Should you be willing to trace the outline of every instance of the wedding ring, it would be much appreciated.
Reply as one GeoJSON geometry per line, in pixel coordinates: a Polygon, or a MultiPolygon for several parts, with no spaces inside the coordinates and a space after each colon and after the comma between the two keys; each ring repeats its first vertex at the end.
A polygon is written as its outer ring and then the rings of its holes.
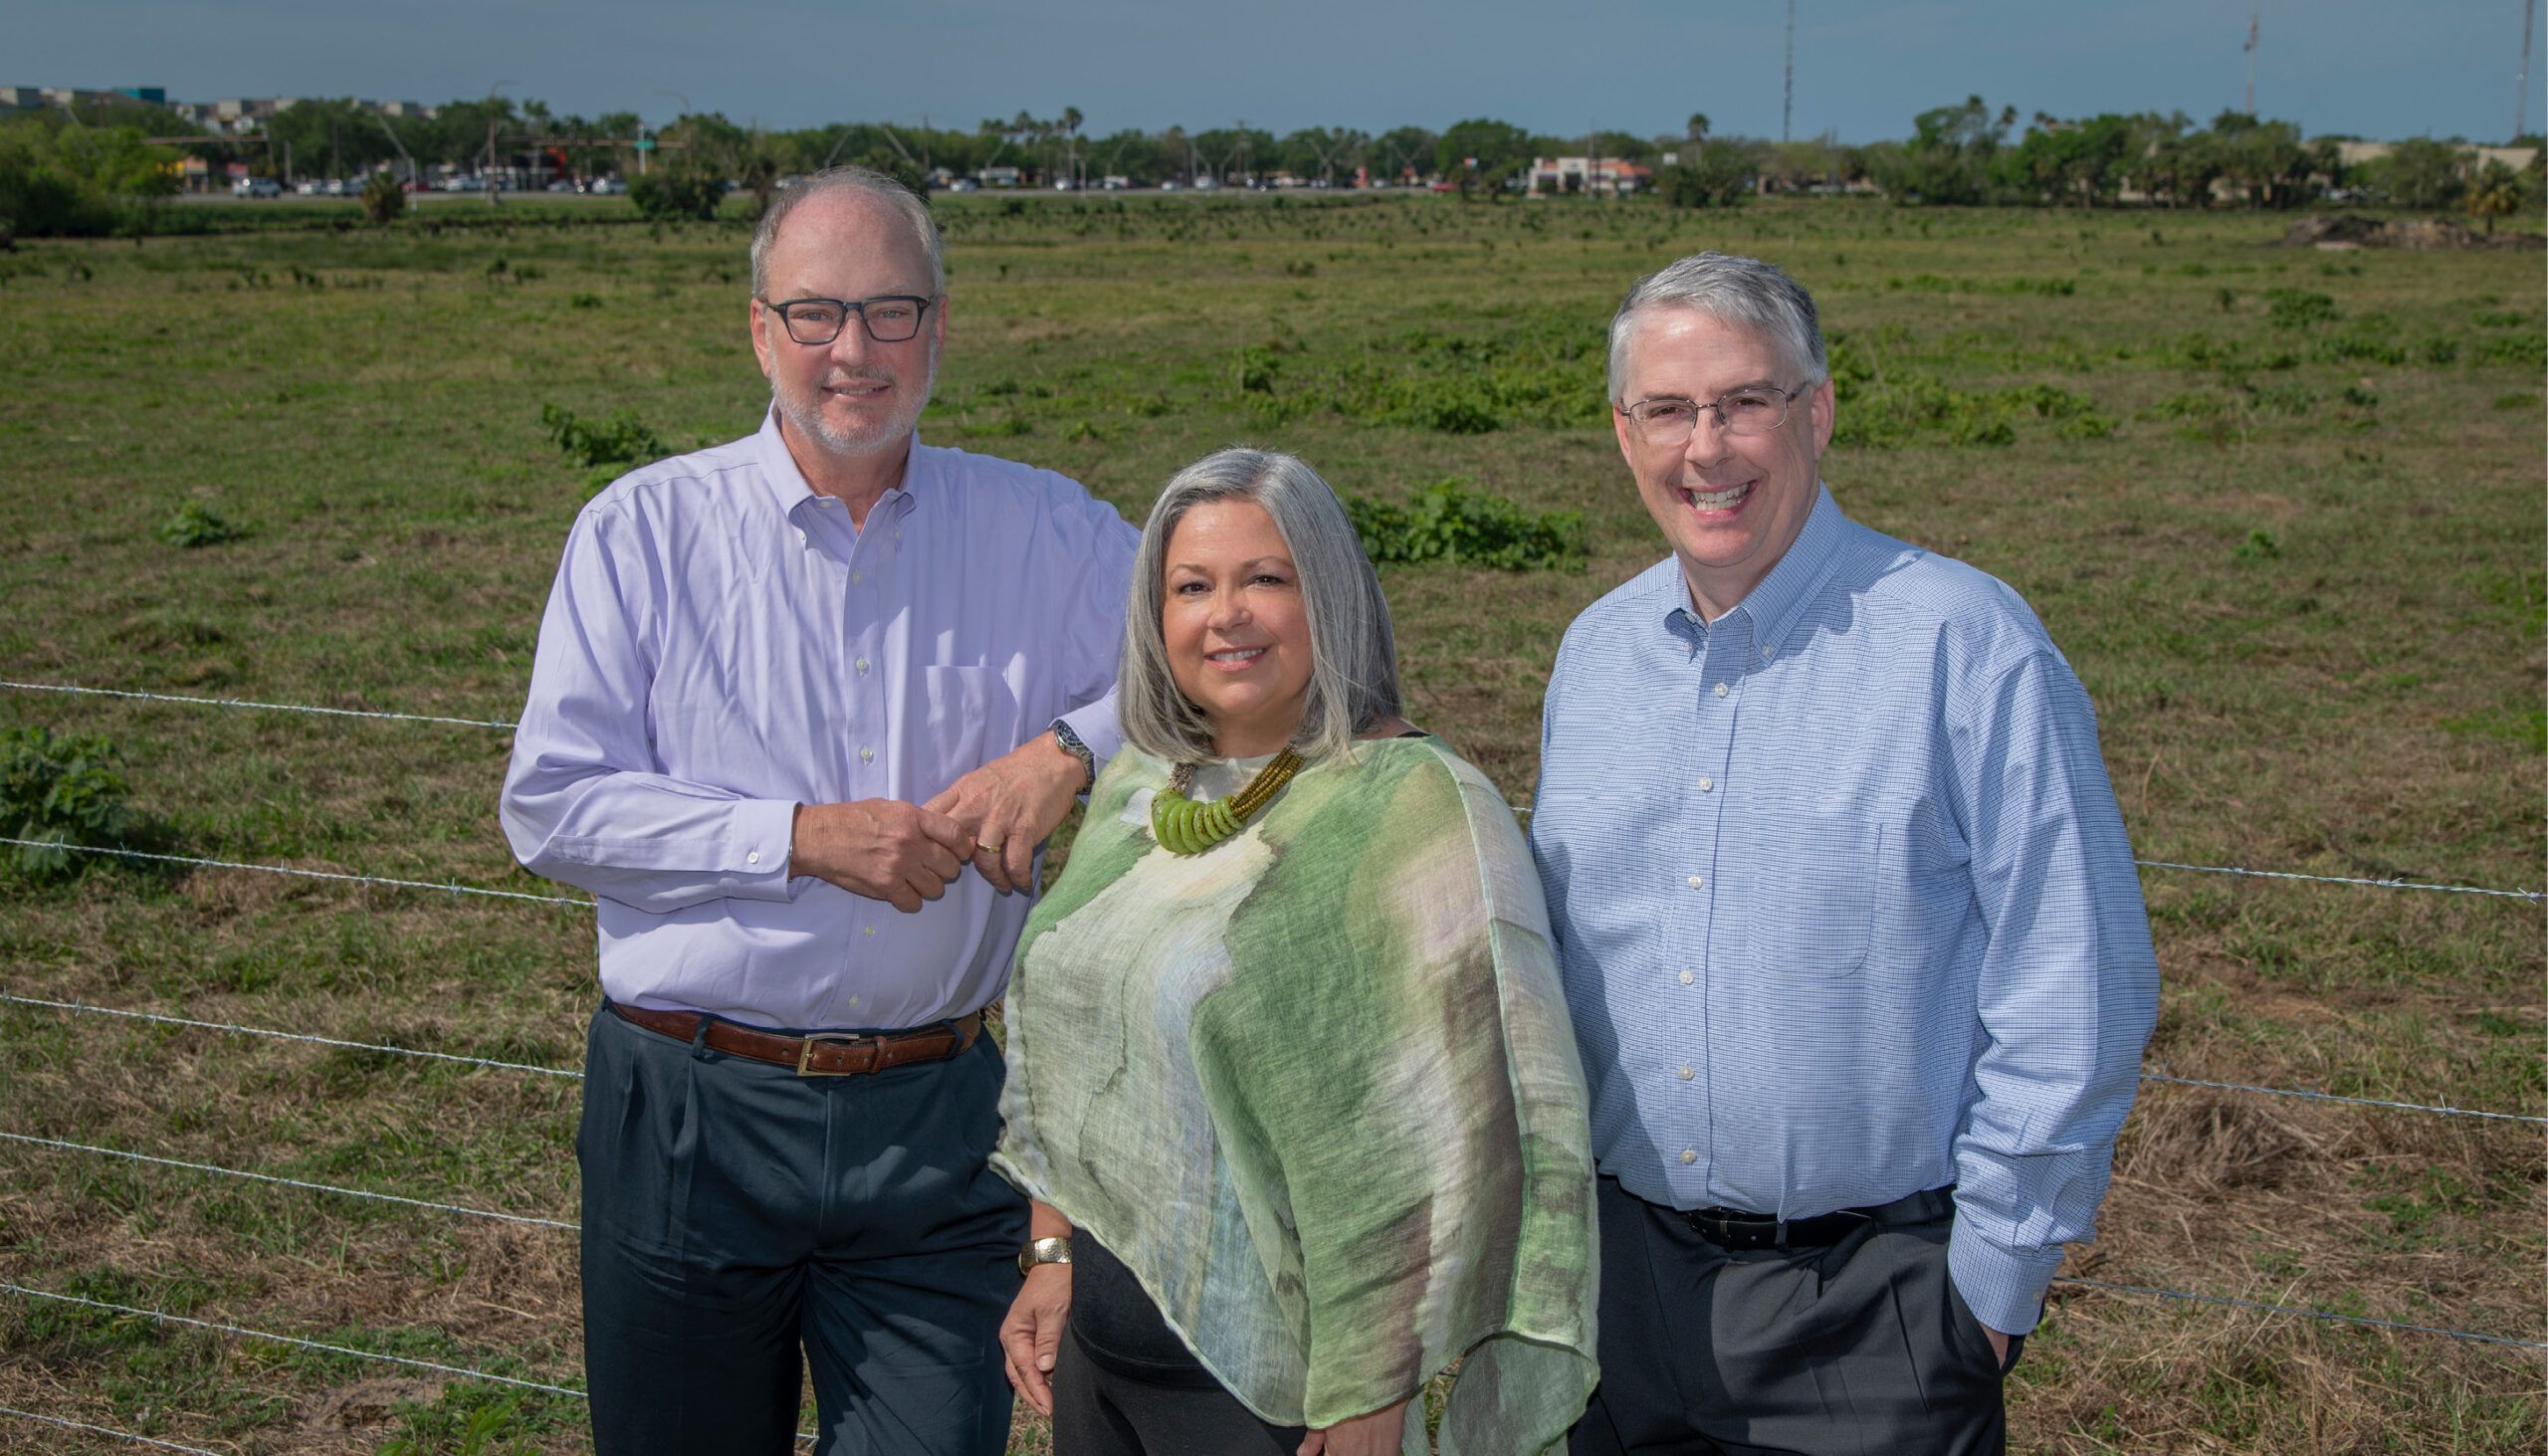
{"type": "Polygon", "coordinates": [[[977,841],[977,850],[981,852],[996,855],[1000,853],[1001,846],[977,841]]]}

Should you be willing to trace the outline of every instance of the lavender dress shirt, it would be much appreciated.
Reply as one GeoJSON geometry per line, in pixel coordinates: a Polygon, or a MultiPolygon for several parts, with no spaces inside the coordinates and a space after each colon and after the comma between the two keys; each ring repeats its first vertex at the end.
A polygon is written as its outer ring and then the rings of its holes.
{"type": "Polygon", "coordinates": [[[1112,698],[1137,531],[1077,484],[1052,472],[915,443],[905,477],[853,530],[846,508],[808,488],[770,416],[755,436],[633,471],[595,498],[575,520],[547,606],[500,812],[509,843],[526,868],[597,896],[601,986],[614,1001],[642,1007],[698,1009],[753,1024],[801,1028],[902,1028],[964,1014],[999,996],[1030,897],[998,894],[970,867],[915,916],[789,870],[796,804],[883,798],[919,803],[1065,718],[1103,761],[1120,741],[1112,698]]]}

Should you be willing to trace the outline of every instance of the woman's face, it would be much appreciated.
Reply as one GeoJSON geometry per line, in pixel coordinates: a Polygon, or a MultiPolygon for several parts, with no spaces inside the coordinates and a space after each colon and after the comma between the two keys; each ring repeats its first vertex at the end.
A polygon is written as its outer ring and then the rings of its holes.
{"type": "Polygon", "coordinates": [[[1237,758],[1278,752],[1287,745],[1301,721],[1312,664],[1309,620],[1297,573],[1284,538],[1269,514],[1251,501],[1227,500],[1196,505],[1177,520],[1165,549],[1162,631],[1172,678],[1180,691],[1202,711],[1212,728],[1216,752],[1237,758]]]}

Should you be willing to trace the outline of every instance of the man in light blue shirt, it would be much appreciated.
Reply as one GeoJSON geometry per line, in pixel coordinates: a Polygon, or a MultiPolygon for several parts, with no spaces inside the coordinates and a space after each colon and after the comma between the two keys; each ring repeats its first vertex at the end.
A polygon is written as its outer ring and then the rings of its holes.
{"type": "Polygon", "coordinates": [[[523,864],[597,897],[603,1009],[591,1023],[580,1133],[585,1350],[595,1443],[602,1456],[791,1451],[803,1368],[811,1364],[823,1456],[994,1456],[1005,1448],[1011,1402],[994,1332],[1018,1286],[1026,1203],[988,1167],[1002,1064],[979,1014],[1001,992],[1034,881],[1034,855],[1118,736],[1111,697],[1136,534],[1113,510],[1058,474],[917,443],[946,325],[941,240],[924,204],[887,177],[843,167],[782,192],[753,238],[750,333],[773,400],[756,435],[636,470],[594,499],[575,520],[548,604],[501,811],[523,864]]]}
{"type": "Polygon", "coordinates": [[[2089,1239],[2155,1011],[2157,972],[2135,872],[2082,686],[2021,598],[1986,574],[1851,522],[1818,479],[1837,409],[1811,298],[1772,265],[1710,253],[1684,259],[1635,285],[1611,324],[1609,377],[1618,445],[1673,554],[1592,605],[1569,628],[1550,682],[1532,832],[1591,1090],[1602,1228],[1601,1385],[1571,1441],[1574,1453],[1997,1452],[2006,1442],[2000,1382],[2035,1322],[2064,1243],[2089,1239]]]}

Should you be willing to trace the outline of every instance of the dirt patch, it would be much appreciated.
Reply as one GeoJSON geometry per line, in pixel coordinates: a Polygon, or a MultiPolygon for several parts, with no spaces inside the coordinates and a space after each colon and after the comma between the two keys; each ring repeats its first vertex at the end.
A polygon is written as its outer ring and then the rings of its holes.
{"type": "Polygon", "coordinates": [[[370,1430],[386,1425],[393,1419],[394,1407],[403,1401],[427,1405],[441,1397],[443,1383],[421,1379],[392,1377],[364,1380],[328,1392],[312,1403],[304,1428],[315,1435],[370,1430]]]}
{"type": "Polygon", "coordinates": [[[2338,249],[2364,247],[2432,251],[2447,251],[2496,248],[2536,250],[2548,246],[2548,238],[2528,233],[2487,234],[2475,232],[2449,219],[2422,217],[2385,220],[2349,213],[2310,215],[2294,222],[2276,246],[2338,249]]]}

